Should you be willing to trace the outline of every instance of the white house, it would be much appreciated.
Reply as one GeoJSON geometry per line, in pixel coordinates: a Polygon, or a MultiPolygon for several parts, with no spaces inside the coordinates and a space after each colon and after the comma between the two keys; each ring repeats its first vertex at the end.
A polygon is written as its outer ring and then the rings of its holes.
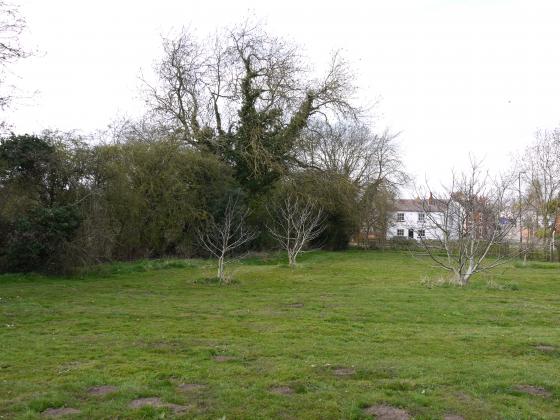
{"type": "Polygon", "coordinates": [[[391,215],[391,222],[388,227],[387,234],[387,239],[398,237],[418,240],[423,239],[436,239],[438,232],[435,222],[439,223],[444,221],[444,209],[442,205],[430,200],[429,205],[418,199],[399,199],[395,201],[394,210],[391,215]]]}
{"type": "MultiPolygon", "coordinates": [[[[431,198],[426,202],[419,199],[397,199],[394,204],[394,209],[390,216],[390,222],[387,231],[387,239],[394,238],[404,238],[417,240],[424,239],[430,240],[442,237],[442,230],[436,226],[449,226],[450,238],[456,238],[459,227],[459,220],[462,219],[462,209],[457,202],[446,203],[433,199],[431,198]],[[447,215],[447,223],[444,222],[447,215]]],[[[518,234],[516,219],[502,216],[501,216],[497,219],[499,224],[498,229],[504,231],[503,239],[507,242],[514,242],[518,241],[518,234]]]]}

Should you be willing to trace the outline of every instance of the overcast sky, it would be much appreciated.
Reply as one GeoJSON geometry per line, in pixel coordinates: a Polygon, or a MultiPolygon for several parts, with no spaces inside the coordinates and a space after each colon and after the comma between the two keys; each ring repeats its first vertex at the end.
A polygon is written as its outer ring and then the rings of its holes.
{"type": "Polygon", "coordinates": [[[17,85],[29,98],[20,100],[6,118],[12,121],[17,132],[36,132],[45,128],[76,129],[86,132],[106,127],[117,115],[135,116],[142,112],[139,75],[142,69],[147,74],[161,52],[161,37],[187,26],[204,35],[223,25],[230,25],[252,16],[264,22],[272,33],[285,37],[301,45],[311,62],[320,66],[325,64],[331,50],[342,49],[356,71],[361,100],[370,104],[377,102],[373,110],[377,127],[400,131],[403,157],[408,169],[420,179],[442,180],[452,167],[464,167],[470,151],[495,169],[506,168],[510,156],[530,142],[536,128],[551,128],[560,124],[560,1],[463,0],[303,1],[284,0],[271,2],[246,0],[213,1],[163,0],[155,1],[15,0],[27,20],[26,45],[39,51],[36,55],[21,62],[11,70],[18,75],[17,85]]]}

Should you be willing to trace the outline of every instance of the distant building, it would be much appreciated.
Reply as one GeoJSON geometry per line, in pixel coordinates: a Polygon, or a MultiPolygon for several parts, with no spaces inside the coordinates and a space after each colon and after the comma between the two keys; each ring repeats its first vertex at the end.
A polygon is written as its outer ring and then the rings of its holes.
{"type": "MultiPolygon", "coordinates": [[[[464,213],[459,202],[454,200],[449,203],[430,198],[426,201],[419,199],[399,199],[395,201],[390,223],[387,232],[387,239],[396,238],[401,238],[419,240],[424,239],[428,240],[441,239],[442,227],[447,226],[450,233],[449,240],[457,237],[459,228],[458,224],[460,219],[464,221],[464,213]],[[448,217],[447,222],[444,217],[448,217]],[[453,220],[454,215],[456,220],[453,220]]],[[[509,243],[518,240],[519,231],[517,227],[517,220],[513,218],[500,216],[498,220],[498,231],[503,231],[503,239],[509,243]]],[[[483,236],[487,234],[487,229],[494,229],[494,218],[481,212],[475,214],[477,229],[477,235],[483,236]]]]}
{"type": "Polygon", "coordinates": [[[504,230],[506,232],[503,238],[506,242],[519,242],[519,230],[518,226],[517,219],[508,217],[499,217],[499,226],[500,230],[504,230]]]}
{"type": "Polygon", "coordinates": [[[418,240],[425,239],[429,240],[438,238],[439,230],[436,225],[444,223],[445,209],[444,204],[430,198],[427,203],[419,199],[397,199],[394,204],[394,209],[391,215],[391,222],[387,231],[387,238],[405,238],[418,240]]]}

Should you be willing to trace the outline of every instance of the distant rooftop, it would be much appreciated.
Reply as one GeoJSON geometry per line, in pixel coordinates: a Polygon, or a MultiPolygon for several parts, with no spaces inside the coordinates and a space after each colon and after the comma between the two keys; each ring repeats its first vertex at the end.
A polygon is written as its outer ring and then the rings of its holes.
{"type": "Polygon", "coordinates": [[[420,212],[425,212],[423,211],[432,212],[439,212],[443,211],[443,203],[438,203],[437,200],[427,200],[432,202],[429,204],[419,199],[396,199],[394,206],[394,211],[420,212]]]}

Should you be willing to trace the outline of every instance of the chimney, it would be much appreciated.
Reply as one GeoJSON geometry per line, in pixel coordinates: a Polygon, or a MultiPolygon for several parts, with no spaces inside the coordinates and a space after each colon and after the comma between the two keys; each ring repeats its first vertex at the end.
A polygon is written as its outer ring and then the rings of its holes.
{"type": "Polygon", "coordinates": [[[433,203],[433,195],[431,191],[430,194],[428,202],[431,206],[433,203]]]}

